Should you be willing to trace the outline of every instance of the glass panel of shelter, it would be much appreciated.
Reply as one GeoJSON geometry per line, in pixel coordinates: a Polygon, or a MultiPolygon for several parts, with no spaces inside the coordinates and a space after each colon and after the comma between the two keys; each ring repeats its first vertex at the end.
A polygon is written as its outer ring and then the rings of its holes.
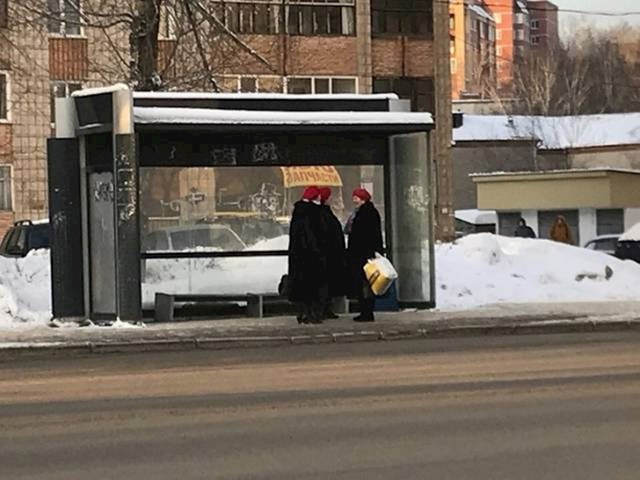
{"type": "Polygon", "coordinates": [[[219,253],[252,252],[255,256],[244,258],[148,258],[144,261],[143,302],[145,307],[151,306],[155,293],[275,293],[282,275],[286,273],[289,223],[295,202],[299,200],[305,187],[312,184],[329,186],[332,191],[331,207],[344,226],[353,210],[351,192],[355,187],[364,186],[371,191],[384,223],[385,212],[384,167],[380,165],[368,166],[314,166],[286,167],[143,167],[140,172],[141,178],[140,206],[141,210],[141,249],[143,253],[180,252],[219,253]],[[281,252],[280,256],[261,257],[260,252],[281,252]]]}

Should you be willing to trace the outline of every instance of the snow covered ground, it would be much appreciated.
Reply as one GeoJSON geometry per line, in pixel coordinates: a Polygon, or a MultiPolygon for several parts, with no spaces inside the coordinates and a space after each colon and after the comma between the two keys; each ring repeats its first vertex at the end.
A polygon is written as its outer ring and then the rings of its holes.
{"type": "MultiPolygon", "coordinates": [[[[493,304],[527,302],[572,302],[633,301],[640,298],[640,265],[630,261],[622,261],[602,253],[543,240],[507,238],[488,234],[478,234],[465,237],[455,242],[436,246],[437,304],[439,310],[469,309],[493,304]]],[[[275,292],[279,281],[286,268],[286,258],[276,257],[202,260],[159,260],[147,262],[146,275],[143,287],[143,301],[150,304],[156,291],[171,292],[275,292]]],[[[46,323],[51,318],[49,252],[38,251],[23,259],[9,259],[0,257],[0,328],[27,326],[46,323]]],[[[286,249],[287,238],[283,237],[254,245],[253,250],[271,250],[286,249]]]]}
{"type": "Polygon", "coordinates": [[[490,234],[478,234],[465,237],[451,244],[438,245],[436,249],[437,294],[437,304],[440,309],[464,309],[499,303],[540,302],[571,302],[632,301],[640,299],[640,264],[630,261],[623,261],[603,253],[545,240],[502,237],[490,234]]]}

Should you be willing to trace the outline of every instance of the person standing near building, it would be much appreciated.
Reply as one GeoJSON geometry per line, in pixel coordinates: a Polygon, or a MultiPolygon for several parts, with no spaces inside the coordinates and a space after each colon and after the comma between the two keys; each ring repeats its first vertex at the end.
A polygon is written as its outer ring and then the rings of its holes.
{"type": "Polygon", "coordinates": [[[550,238],[555,241],[568,244],[573,246],[573,241],[572,236],[569,225],[568,225],[564,216],[558,215],[555,220],[550,232],[550,238]]]}
{"type": "Polygon", "coordinates": [[[531,227],[527,225],[525,219],[520,218],[518,227],[516,229],[514,235],[515,237],[526,238],[536,238],[536,235],[534,231],[531,227]]]}
{"type": "Polygon", "coordinates": [[[299,306],[297,318],[298,323],[321,323],[326,295],[327,276],[326,271],[326,250],[324,246],[324,236],[321,216],[320,191],[316,186],[305,188],[302,198],[295,204],[290,225],[288,279],[289,277],[289,300],[299,306]]]}
{"type": "Polygon", "coordinates": [[[344,233],[340,222],[328,204],[332,192],[330,188],[326,187],[320,188],[321,211],[321,216],[323,227],[327,261],[327,297],[325,303],[324,314],[324,318],[336,319],[339,317],[333,312],[332,303],[332,299],[344,296],[346,292],[345,285],[345,244],[344,233]]]}
{"type": "Polygon", "coordinates": [[[345,229],[348,236],[347,261],[349,269],[350,295],[358,300],[361,314],[353,319],[357,322],[374,322],[374,314],[373,314],[375,299],[371,291],[363,269],[368,260],[374,258],[377,252],[383,254],[383,244],[381,224],[381,219],[379,213],[372,202],[370,193],[365,188],[356,188],[352,196],[355,210],[349,220],[345,229]]]}

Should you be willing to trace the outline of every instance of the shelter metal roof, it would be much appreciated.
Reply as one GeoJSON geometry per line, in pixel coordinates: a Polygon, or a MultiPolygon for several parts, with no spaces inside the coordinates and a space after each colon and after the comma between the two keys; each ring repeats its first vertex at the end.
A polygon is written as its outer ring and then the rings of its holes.
{"type": "Polygon", "coordinates": [[[171,129],[212,130],[279,128],[285,127],[289,130],[302,130],[310,128],[317,130],[318,127],[335,127],[343,130],[426,131],[435,127],[431,114],[418,112],[390,112],[386,111],[366,112],[342,111],[262,111],[158,107],[134,107],[134,120],[137,128],[157,130],[171,129]]]}

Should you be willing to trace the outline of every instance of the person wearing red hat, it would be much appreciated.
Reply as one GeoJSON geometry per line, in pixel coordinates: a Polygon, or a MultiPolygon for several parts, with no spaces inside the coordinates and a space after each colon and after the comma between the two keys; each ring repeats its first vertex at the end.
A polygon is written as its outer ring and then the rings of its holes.
{"type": "Polygon", "coordinates": [[[320,196],[320,190],[314,186],[305,188],[301,200],[295,203],[290,226],[288,278],[289,290],[289,300],[299,306],[297,318],[299,323],[321,323],[327,281],[326,266],[326,254],[324,244],[324,235],[321,217],[320,196]]]}
{"type": "Polygon", "coordinates": [[[323,224],[327,263],[327,296],[324,307],[324,318],[335,319],[339,317],[333,312],[332,303],[333,298],[343,297],[346,293],[345,283],[344,279],[345,275],[345,239],[341,223],[332,210],[328,203],[332,193],[330,188],[326,187],[320,188],[321,211],[321,217],[323,224]]]}
{"type": "Polygon", "coordinates": [[[358,300],[361,314],[353,319],[357,322],[374,322],[374,311],[375,298],[370,288],[363,269],[369,259],[375,258],[376,253],[383,253],[383,241],[380,215],[371,200],[371,195],[365,188],[357,188],[353,191],[352,198],[355,206],[355,210],[348,222],[345,230],[348,235],[347,260],[350,274],[350,296],[358,300]]]}

